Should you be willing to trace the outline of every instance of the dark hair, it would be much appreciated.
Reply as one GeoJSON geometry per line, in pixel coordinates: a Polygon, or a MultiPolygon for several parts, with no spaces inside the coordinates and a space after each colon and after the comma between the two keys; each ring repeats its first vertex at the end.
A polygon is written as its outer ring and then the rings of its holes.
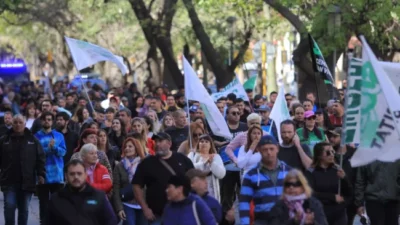
{"type": "MultiPolygon", "coordinates": [[[[323,136],[321,131],[320,130],[317,126],[316,124],[311,132],[314,132],[318,139],[323,140],[323,136]]],[[[305,126],[303,129],[303,136],[305,140],[306,138],[306,141],[309,137],[309,132],[310,132],[305,126]]]]}
{"type": "Polygon", "coordinates": [[[236,98],[235,103],[241,103],[245,101],[241,98],[236,98]]]}
{"type": "Polygon", "coordinates": [[[162,102],[161,98],[157,96],[152,97],[152,100],[155,100],[159,102],[162,102]]]}
{"type": "Polygon", "coordinates": [[[119,113],[124,112],[126,113],[128,117],[131,117],[132,115],[131,110],[130,110],[127,108],[123,108],[119,110],[118,115],[119,117],[119,113]]]}
{"type": "Polygon", "coordinates": [[[175,101],[175,96],[173,94],[169,94],[165,96],[168,98],[169,97],[173,97],[175,101]]]}
{"type": "Polygon", "coordinates": [[[178,108],[174,106],[172,106],[168,107],[168,110],[166,111],[170,112],[174,112],[178,110],[178,108]]]}
{"type": "Polygon", "coordinates": [[[285,97],[289,96],[293,97],[290,93],[286,93],[285,96],[285,97]]]}
{"type": "Polygon", "coordinates": [[[40,117],[40,120],[45,120],[47,116],[51,116],[53,122],[54,120],[54,115],[50,112],[43,112],[40,117]]]}
{"type": "Polygon", "coordinates": [[[232,100],[234,102],[236,99],[237,98],[235,94],[233,93],[231,93],[227,95],[227,100],[232,100]]]}
{"type": "Polygon", "coordinates": [[[90,127],[95,124],[97,127],[98,130],[100,127],[98,123],[94,121],[90,121],[88,122],[84,122],[86,123],[82,124],[82,126],[80,130],[81,133],[80,134],[86,129],[91,128],[89,129],[94,129],[90,127]]]}
{"type": "Polygon", "coordinates": [[[230,111],[235,108],[238,109],[238,107],[234,105],[229,107],[228,107],[226,111],[226,114],[230,114],[230,111]]]}
{"type": "Polygon", "coordinates": [[[66,121],[70,120],[70,116],[65,112],[59,112],[56,114],[56,118],[61,117],[66,121]]]}
{"type": "Polygon", "coordinates": [[[53,103],[52,101],[48,99],[44,99],[41,103],[41,105],[40,103],[41,108],[44,102],[49,102],[52,107],[53,103]]]}
{"type": "Polygon", "coordinates": [[[296,126],[295,122],[291,121],[293,120],[287,119],[289,120],[285,120],[281,122],[280,127],[282,128],[283,125],[293,125],[294,130],[296,130],[296,126]]]}
{"type": "MultiPolygon", "coordinates": [[[[121,136],[125,136],[124,137],[126,136],[126,131],[125,126],[126,126],[124,122],[125,121],[121,121],[123,120],[121,119],[117,117],[118,118],[114,118],[113,121],[116,120],[118,120],[120,122],[121,126],[121,136]]],[[[112,130],[112,128],[110,133],[111,133],[115,132],[112,130]]]]}
{"type": "Polygon", "coordinates": [[[69,97],[73,97],[74,95],[74,94],[70,92],[66,94],[66,98],[69,97]]]}
{"type": "Polygon", "coordinates": [[[153,130],[153,123],[152,119],[148,116],[144,116],[142,117],[148,126],[150,125],[150,127],[148,129],[149,132],[153,130]]]}
{"type": "Polygon", "coordinates": [[[304,102],[310,102],[312,104],[314,103],[309,99],[305,99],[303,102],[304,105],[304,102]]]}
{"type": "Polygon", "coordinates": [[[144,104],[144,98],[142,95],[138,95],[140,96],[135,97],[133,103],[134,108],[133,106],[134,110],[135,109],[139,107],[142,108],[144,104]],[[137,104],[137,100],[140,98],[142,98],[143,100],[142,105],[138,106],[137,104]]]}
{"type": "MultiPolygon", "coordinates": [[[[245,146],[245,152],[249,152],[248,151],[251,145],[253,140],[251,140],[251,133],[254,131],[252,130],[256,130],[256,129],[260,131],[262,136],[263,132],[262,128],[258,125],[251,125],[247,133],[247,142],[245,146]]],[[[253,150],[255,150],[254,148],[253,150]]]]}
{"type": "Polygon", "coordinates": [[[270,96],[274,94],[279,94],[275,91],[272,91],[270,94],[270,96]]]}
{"type": "Polygon", "coordinates": [[[259,94],[258,94],[254,96],[254,101],[256,101],[264,98],[263,97],[263,96],[259,94]]]}
{"type": "Polygon", "coordinates": [[[69,168],[72,166],[74,166],[81,165],[84,169],[85,171],[85,166],[82,160],[77,159],[73,159],[69,161],[64,167],[64,173],[67,173],[69,168]]]}
{"type": "Polygon", "coordinates": [[[314,167],[319,166],[321,157],[324,153],[324,148],[327,146],[331,146],[331,144],[326,142],[320,142],[315,145],[313,149],[314,154],[313,158],[312,167],[314,167]]]}

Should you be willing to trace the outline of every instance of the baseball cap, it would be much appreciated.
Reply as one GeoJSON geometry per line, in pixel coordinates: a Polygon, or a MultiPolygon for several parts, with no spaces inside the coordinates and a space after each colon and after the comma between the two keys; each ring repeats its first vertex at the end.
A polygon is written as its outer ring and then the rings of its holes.
{"type": "Polygon", "coordinates": [[[192,105],[189,109],[189,111],[193,113],[197,112],[197,111],[199,107],[195,105],[192,105]]]}
{"type": "Polygon", "coordinates": [[[170,135],[164,132],[160,132],[156,134],[153,134],[152,139],[153,140],[167,140],[171,141],[171,139],[170,135]]]}
{"type": "Polygon", "coordinates": [[[190,169],[190,170],[186,172],[186,177],[190,180],[191,180],[197,177],[202,178],[206,178],[208,175],[208,173],[198,169],[190,169]]]}
{"type": "Polygon", "coordinates": [[[278,142],[274,137],[270,135],[265,135],[267,136],[263,136],[260,140],[257,146],[258,147],[260,147],[267,144],[272,144],[276,145],[280,144],[278,142]]]}
{"type": "Polygon", "coordinates": [[[175,185],[173,186],[178,187],[183,186],[185,189],[190,190],[191,188],[190,182],[188,178],[185,176],[178,176],[174,175],[176,176],[171,176],[167,183],[169,185],[175,185]]]}
{"type": "Polygon", "coordinates": [[[315,117],[315,116],[314,112],[310,110],[311,111],[306,111],[304,114],[304,118],[306,118],[315,117]]]}
{"type": "Polygon", "coordinates": [[[258,112],[267,111],[271,111],[271,108],[269,106],[265,105],[262,105],[258,108],[254,110],[258,112]]]}
{"type": "Polygon", "coordinates": [[[342,132],[342,128],[338,127],[335,128],[335,129],[327,131],[334,136],[341,136],[342,132]]]}

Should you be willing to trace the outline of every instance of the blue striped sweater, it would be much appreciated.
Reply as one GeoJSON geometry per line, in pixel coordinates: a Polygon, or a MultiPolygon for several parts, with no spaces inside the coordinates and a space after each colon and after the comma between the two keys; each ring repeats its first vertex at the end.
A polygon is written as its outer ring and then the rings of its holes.
{"type": "Polygon", "coordinates": [[[255,207],[254,211],[255,220],[268,222],[269,212],[282,194],[283,190],[283,181],[286,175],[291,168],[286,164],[282,161],[278,161],[277,173],[277,180],[275,185],[268,174],[264,172],[260,163],[255,167],[246,173],[243,179],[242,185],[239,198],[240,225],[250,225],[250,203],[253,199],[255,207]]]}
{"type": "Polygon", "coordinates": [[[53,130],[49,133],[45,133],[42,129],[35,134],[35,136],[41,144],[46,155],[46,160],[45,165],[46,173],[45,182],[46,184],[57,183],[64,183],[64,172],[63,174],[64,162],[63,157],[66,153],[66,146],[63,134],[53,130]],[[49,148],[49,144],[52,138],[55,142],[53,148],[49,148]]]}

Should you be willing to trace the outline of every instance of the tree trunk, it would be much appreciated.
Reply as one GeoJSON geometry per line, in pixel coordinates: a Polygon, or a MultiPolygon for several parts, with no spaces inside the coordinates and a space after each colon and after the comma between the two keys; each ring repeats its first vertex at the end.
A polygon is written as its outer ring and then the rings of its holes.
{"type": "Polygon", "coordinates": [[[153,45],[153,46],[149,48],[147,56],[147,65],[148,65],[147,69],[149,74],[147,78],[144,83],[145,83],[144,87],[148,87],[150,91],[155,87],[160,85],[162,77],[162,74],[161,65],[158,58],[157,49],[155,45],[153,45]]]}

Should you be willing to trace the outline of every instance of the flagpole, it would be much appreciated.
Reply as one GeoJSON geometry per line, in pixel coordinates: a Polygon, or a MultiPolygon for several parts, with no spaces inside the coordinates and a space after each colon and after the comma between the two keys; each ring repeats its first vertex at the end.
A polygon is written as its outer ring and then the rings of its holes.
{"type": "Polygon", "coordinates": [[[92,109],[92,113],[96,112],[95,111],[95,110],[94,108],[91,100],[87,90],[83,82],[82,76],[80,76],[81,83],[84,90],[88,99],[90,105],[92,109]]]}
{"type": "Polygon", "coordinates": [[[315,78],[316,94],[318,96],[316,96],[318,100],[318,108],[321,109],[322,109],[321,105],[321,101],[319,93],[318,83],[317,80],[320,76],[319,72],[314,71],[315,78]]]}

